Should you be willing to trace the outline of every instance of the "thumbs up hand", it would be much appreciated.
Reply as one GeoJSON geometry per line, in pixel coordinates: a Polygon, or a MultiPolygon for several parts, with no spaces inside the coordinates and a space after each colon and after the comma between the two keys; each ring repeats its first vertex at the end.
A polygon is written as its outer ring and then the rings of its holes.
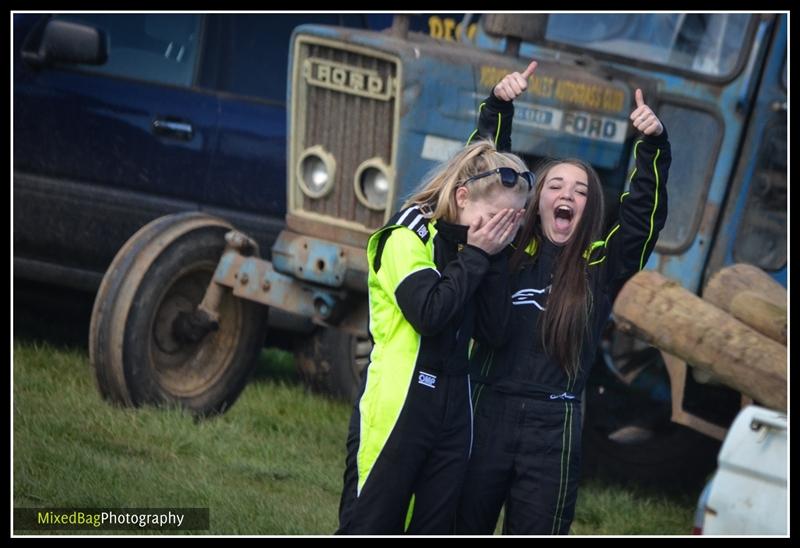
{"type": "Polygon", "coordinates": [[[645,104],[642,91],[637,88],[635,92],[636,107],[631,114],[630,117],[635,128],[645,135],[659,136],[663,131],[663,126],[659,119],[653,112],[651,108],[645,104]]]}
{"type": "Polygon", "coordinates": [[[494,87],[493,94],[499,99],[506,101],[512,101],[524,92],[528,86],[528,80],[533,74],[538,64],[536,61],[532,61],[522,73],[517,72],[513,72],[507,75],[494,87]]]}

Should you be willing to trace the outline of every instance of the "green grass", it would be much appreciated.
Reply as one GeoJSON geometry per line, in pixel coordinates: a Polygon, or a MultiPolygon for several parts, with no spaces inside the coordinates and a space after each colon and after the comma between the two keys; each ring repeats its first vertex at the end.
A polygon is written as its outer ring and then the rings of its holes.
{"type": "Polygon", "coordinates": [[[663,494],[593,481],[579,488],[575,516],[569,534],[580,535],[671,535],[680,534],[687,535],[691,533],[697,497],[678,495],[667,496],[663,494]]]}
{"type": "Polygon", "coordinates": [[[286,374],[285,361],[278,351],[266,352],[261,368],[275,366],[277,382],[256,378],[229,412],[213,420],[197,421],[180,410],[115,408],[100,399],[85,352],[16,344],[14,359],[14,503],[16,507],[209,507],[212,533],[243,534],[328,534],[335,530],[344,458],[344,443],[350,405],[310,395],[286,374]]]}
{"type": "MultiPolygon", "coordinates": [[[[344,463],[346,429],[352,406],[308,393],[295,376],[291,354],[275,350],[263,351],[257,373],[233,408],[221,417],[199,422],[178,409],[123,409],[107,404],[98,393],[85,349],[60,349],[43,343],[14,342],[13,429],[13,489],[14,507],[209,507],[210,529],[202,534],[329,535],[335,530],[344,463]]],[[[594,484],[581,487],[572,533],[583,535],[610,534],[687,534],[690,530],[694,501],[670,499],[594,484]]],[[[15,531],[19,534],[48,533],[53,531],[15,531]]]]}
{"type": "MultiPolygon", "coordinates": [[[[600,480],[591,480],[580,484],[574,518],[570,528],[570,535],[690,535],[693,523],[696,497],[675,494],[669,495],[653,491],[607,483],[600,480]]],[[[502,511],[495,530],[496,535],[502,534],[503,512],[502,511]]]]}

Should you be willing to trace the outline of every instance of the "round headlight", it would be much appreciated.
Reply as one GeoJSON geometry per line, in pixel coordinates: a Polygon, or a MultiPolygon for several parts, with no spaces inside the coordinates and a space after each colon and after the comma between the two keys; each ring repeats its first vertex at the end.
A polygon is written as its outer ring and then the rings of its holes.
{"type": "Polygon", "coordinates": [[[362,192],[368,203],[373,207],[383,209],[386,205],[390,186],[389,179],[383,171],[373,167],[369,167],[362,172],[360,179],[360,184],[362,192]]]}
{"type": "Polygon", "coordinates": [[[394,170],[379,157],[373,157],[361,163],[356,169],[353,180],[356,197],[366,207],[373,210],[385,210],[393,195],[394,175],[394,170]]]}
{"type": "Polygon", "coordinates": [[[303,160],[301,169],[302,173],[303,181],[309,190],[315,193],[321,192],[325,187],[329,179],[329,174],[326,166],[321,158],[312,155],[307,157],[303,160]]]}
{"type": "Polygon", "coordinates": [[[298,174],[300,187],[305,194],[312,198],[321,198],[330,192],[333,186],[333,182],[335,169],[335,161],[332,156],[320,146],[316,146],[308,149],[301,155],[298,166],[298,174]]]}

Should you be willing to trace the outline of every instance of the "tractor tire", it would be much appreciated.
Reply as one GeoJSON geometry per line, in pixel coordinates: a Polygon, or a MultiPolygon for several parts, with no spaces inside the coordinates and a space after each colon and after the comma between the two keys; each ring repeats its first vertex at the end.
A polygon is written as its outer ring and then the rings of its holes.
{"type": "Polygon", "coordinates": [[[319,328],[308,337],[298,341],[295,352],[297,369],[305,384],[316,392],[326,394],[335,398],[353,402],[358,397],[364,372],[369,362],[369,356],[372,349],[372,344],[369,338],[360,337],[343,331],[331,328],[319,328]]]}
{"type": "Polygon", "coordinates": [[[221,413],[230,407],[242,391],[254,367],[266,333],[267,307],[234,297],[229,291],[225,293],[219,306],[219,327],[191,340],[181,336],[176,321],[182,313],[191,314],[202,300],[226,245],[224,235],[233,228],[225,221],[197,212],[188,212],[165,216],[153,221],[138,231],[120,250],[105,275],[95,301],[90,329],[90,360],[95,370],[99,390],[106,400],[125,406],[155,405],[160,406],[181,406],[200,416],[221,413]]]}

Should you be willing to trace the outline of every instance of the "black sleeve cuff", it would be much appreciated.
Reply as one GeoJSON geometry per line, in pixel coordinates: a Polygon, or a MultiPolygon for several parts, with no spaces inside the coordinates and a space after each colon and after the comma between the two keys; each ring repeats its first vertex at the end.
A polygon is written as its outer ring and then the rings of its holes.
{"type": "Polygon", "coordinates": [[[649,135],[642,135],[643,140],[648,143],[656,145],[662,145],[668,143],[668,136],[666,126],[664,126],[662,121],[663,132],[657,136],[649,135]]]}
{"type": "Polygon", "coordinates": [[[491,262],[492,256],[482,249],[476,246],[469,244],[465,244],[464,249],[465,250],[473,250],[477,252],[482,256],[488,261],[491,262]]]}
{"type": "Polygon", "coordinates": [[[489,97],[485,100],[486,105],[496,112],[498,112],[504,115],[513,115],[514,111],[513,101],[505,101],[498,98],[494,95],[493,88],[491,93],[489,97]]]}

